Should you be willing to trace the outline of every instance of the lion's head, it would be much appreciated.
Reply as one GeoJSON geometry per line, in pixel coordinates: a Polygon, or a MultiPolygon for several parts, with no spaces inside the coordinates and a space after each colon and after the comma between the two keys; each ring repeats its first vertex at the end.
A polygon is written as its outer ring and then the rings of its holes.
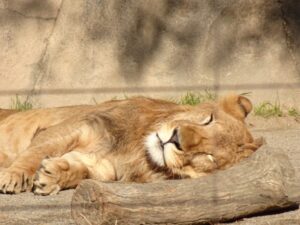
{"type": "Polygon", "coordinates": [[[166,121],[158,126],[156,131],[148,135],[146,139],[146,147],[150,160],[156,166],[170,170],[174,173],[184,176],[191,177],[197,177],[213,171],[217,169],[223,169],[230,166],[253,153],[262,144],[262,140],[254,140],[248,130],[244,120],[252,109],[252,104],[246,97],[237,95],[229,95],[215,103],[205,103],[187,110],[172,117],[171,120],[166,121]]]}

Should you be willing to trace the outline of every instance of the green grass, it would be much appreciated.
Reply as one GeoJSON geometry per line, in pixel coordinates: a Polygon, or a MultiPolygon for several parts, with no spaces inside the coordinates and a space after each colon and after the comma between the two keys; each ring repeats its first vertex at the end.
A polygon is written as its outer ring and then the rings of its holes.
{"type": "Polygon", "coordinates": [[[33,104],[27,99],[23,101],[20,99],[18,95],[15,96],[15,97],[11,99],[11,104],[10,108],[16,110],[20,111],[24,111],[29,110],[33,108],[33,104]]]}
{"type": "Polygon", "coordinates": [[[216,99],[216,95],[208,91],[203,92],[205,93],[197,93],[189,92],[183,96],[182,96],[178,102],[179,104],[188,105],[196,105],[204,102],[211,101],[216,99]]]}
{"type": "Polygon", "coordinates": [[[288,109],[288,115],[294,117],[299,117],[300,115],[299,111],[295,108],[291,107],[293,108],[288,109]]]}
{"type": "Polygon", "coordinates": [[[275,117],[282,117],[283,115],[283,111],[280,105],[281,104],[277,102],[273,103],[265,101],[265,102],[262,103],[256,106],[254,106],[254,115],[259,116],[266,118],[275,117]]]}
{"type": "Polygon", "coordinates": [[[94,98],[96,97],[92,97],[92,100],[95,105],[98,105],[98,103],[96,99],[94,98]]]}

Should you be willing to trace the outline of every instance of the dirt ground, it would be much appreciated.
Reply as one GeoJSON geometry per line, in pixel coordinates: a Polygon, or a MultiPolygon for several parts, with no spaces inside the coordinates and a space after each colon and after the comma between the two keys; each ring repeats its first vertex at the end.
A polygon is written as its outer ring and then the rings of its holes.
{"type": "MultiPolygon", "coordinates": [[[[18,195],[0,195],[0,225],[21,225],[25,224],[40,225],[73,225],[77,223],[72,220],[70,203],[72,198],[73,190],[68,190],[54,196],[36,196],[31,193],[25,193],[18,195]]],[[[255,136],[263,136],[266,140],[267,144],[274,147],[279,147],[285,150],[289,157],[297,172],[300,172],[300,150],[299,148],[300,124],[295,118],[289,117],[268,119],[268,120],[256,117],[250,117],[248,121],[251,128],[255,136]]],[[[252,217],[226,224],[235,225],[300,225],[300,210],[295,209],[275,214],[252,217]]]]}

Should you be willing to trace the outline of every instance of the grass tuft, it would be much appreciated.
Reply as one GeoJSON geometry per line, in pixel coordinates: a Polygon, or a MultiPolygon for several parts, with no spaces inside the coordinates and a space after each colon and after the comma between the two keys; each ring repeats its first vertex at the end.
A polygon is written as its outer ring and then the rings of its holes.
{"type": "Polygon", "coordinates": [[[195,93],[189,92],[182,97],[181,98],[178,102],[179,104],[188,105],[196,105],[204,102],[211,101],[216,99],[216,95],[215,94],[208,91],[203,92],[205,93],[195,93]]]}
{"type": "Polygon", "coordinates": [[[26,99],[25,101],[20,100],[19,96],[17,94],[14,99],[13,97],[11,100],[11,104],[10,108],[16,110],[20,111],[24,111],[29,110],[33,108],[33,104],[26,99]]]}
{"type": "Polygon", "coordinates": [[[259,116],[266,118],[273,117],[281,117],[283,116],[283,112],[279,103],[277,102],[273,103],[275,104],[268,102],[264,102],[260,104],[259,105],[254,107],[254,115],[259,116]]]}
{"type": "Polygon", "coordinates": [[[293,108],[288,109],[288,115],[294,117],[299,117],[300,115],[299,111],[295,108],[291,107],[293,108]]]}

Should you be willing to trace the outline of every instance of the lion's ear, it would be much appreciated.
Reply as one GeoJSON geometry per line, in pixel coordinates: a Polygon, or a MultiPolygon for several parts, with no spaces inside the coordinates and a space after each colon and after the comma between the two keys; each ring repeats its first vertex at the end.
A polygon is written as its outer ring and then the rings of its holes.
{"type": "Polygon", "coordinates": [[[231,94],[226,96],[222,99],[219,102],[220,107],[227,113],[231,115],[240,120],[244,120],[251,111],[252,109],[252,105],[251,101],[247,98],[241,95],[233,94],[231,94]]]}

